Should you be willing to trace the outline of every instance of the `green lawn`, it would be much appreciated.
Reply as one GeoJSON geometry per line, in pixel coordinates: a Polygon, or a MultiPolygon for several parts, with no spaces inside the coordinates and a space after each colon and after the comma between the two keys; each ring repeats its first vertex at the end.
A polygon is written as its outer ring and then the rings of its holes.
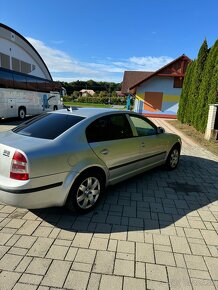
{"type": "Polygon", "coordinates": [[[84,107],[88,107],[103,108],[110,108],[113,106],[104,104],[87,103],[71,102],[64,102],[64,105],[69,106],[75,106],[84,107]]]}

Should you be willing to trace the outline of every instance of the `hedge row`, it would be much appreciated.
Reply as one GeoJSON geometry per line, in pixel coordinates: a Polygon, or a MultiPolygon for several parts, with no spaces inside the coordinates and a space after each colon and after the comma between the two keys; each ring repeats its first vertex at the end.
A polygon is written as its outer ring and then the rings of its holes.
{"type": "Polygon", "coordinates": [[[199,51],[197,59],[190,63],[188,66],[186,73],[179,103],[178,118],[181,122],[194,126],[197,130],[203,133],[206,128],[208,116],[209,104],[218,103],[218,39],[213,46],[209,50],[205,39],[199,51]]]}
{"type": "Polygon", "coordinates": [[[75,99],[71,96],[65,96],[63,100],[67,102],[75,100],[76,102],[85,103],[105,104],[109,104],[108,103],[115,105],[124,105],[126,104],[126,100],[123,96],[122,98],[118,97],[111,97],[110,99],[107,97],[82,97],[82,96],[76,99],[75,99]]]}

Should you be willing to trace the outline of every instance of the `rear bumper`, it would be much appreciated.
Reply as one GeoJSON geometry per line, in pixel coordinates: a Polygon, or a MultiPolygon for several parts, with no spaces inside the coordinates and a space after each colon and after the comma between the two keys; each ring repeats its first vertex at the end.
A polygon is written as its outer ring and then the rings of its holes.
{"type": "Polygon", "coordinates": [[[60,183],[56,183],[36,188],[24,189],[13,189],[1,188],[0,186],[0,202],[5,203],[5,204],[17,207],[30,209],[39,208],[49,207],[54,206],[62,206],[64,202],[65,198],[65,196],[62,189],[62,182],[58,182],[60,183]]]}

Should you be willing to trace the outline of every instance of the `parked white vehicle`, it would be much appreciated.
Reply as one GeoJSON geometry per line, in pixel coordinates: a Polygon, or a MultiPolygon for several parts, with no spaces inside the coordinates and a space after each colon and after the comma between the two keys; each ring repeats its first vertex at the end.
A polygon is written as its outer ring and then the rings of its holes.
{"type": "Polygon", "coordinates": [[[0,119],[3,118],[19,117],[20,119],[24,119],[26,115],[36,115],[41,113],[44,111],[50,111],[57,110],[63,108],[62,96],[64,91],[61,87],[59,83],[51,81],[37,77],[28,75],[22,73],[0,68],[0,119]]]}

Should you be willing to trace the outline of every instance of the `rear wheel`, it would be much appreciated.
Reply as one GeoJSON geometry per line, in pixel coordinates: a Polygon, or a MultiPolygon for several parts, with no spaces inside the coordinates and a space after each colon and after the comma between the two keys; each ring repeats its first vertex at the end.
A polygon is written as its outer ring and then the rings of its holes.
{"type": "Polygon", "coordinates": [[[24,107],[20,107],[22,108],[19,108],[18,115],[18,117],[22,120],[24,120],[26,116],[26,109],[24,107]]]}
{"type": "Polygon", "coordinates": [[[174,146],[170,151],[165,164],[166,169],[170,170],[174,170],[177,166],[179,162],[180,156],[180,150],[179,146],[174,146]]]}
{"type": "Polygon", "coordinates": [[[71,210],[76,210],[76,211],[81,213],[85,213],[93,209],[97,204],[104,189],[105,185],[102,177],[100,173],[89,171],[84,174],[80,175],[76,180],[71,189],[66,202],[66,207],[71,210]]]}

